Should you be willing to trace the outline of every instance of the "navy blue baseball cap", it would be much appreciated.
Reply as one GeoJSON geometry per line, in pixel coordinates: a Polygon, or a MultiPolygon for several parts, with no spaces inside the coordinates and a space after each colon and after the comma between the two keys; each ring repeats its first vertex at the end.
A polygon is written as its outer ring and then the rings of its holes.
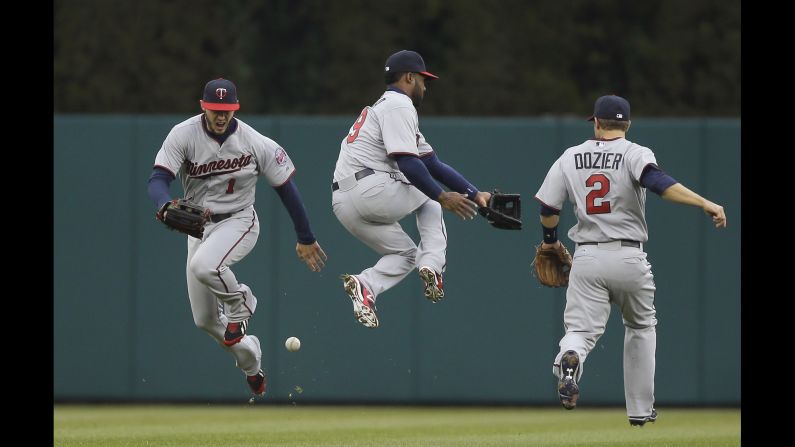
{"type": "Polygon", "coordinates": [[[385,72],[410,72],[419,73],[426,77],[437,79],[439,77],[427,71],[425,65],[423,58],[417,52],[409,50],[402,50],[393,54],[386,60],[385,67],[385,72]]]}
{"type": "Polygon", "coordinates": [[[612,95],[606,95],[598,98],[594,105],[594,111],[592,116],[587,119],[592,122],[594,118],[606,119],[620,121],[630,121],[630,105],[628,101],[620,96],[612,95]]]}
{"type": "Polygon", "coordinates": [[[240,107],[237,96],[236,87],[232,81],[220,78],[209,81],[204,88],[203,99],[199,102],[204,109],[223,111],[238,110],[240,107]]]}

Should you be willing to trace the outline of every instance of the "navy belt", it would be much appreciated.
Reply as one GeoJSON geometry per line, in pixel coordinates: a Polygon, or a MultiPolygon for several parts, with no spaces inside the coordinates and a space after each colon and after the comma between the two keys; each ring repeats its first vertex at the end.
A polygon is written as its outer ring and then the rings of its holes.
{"type": "Polygon", "coordinates": [[[222,221],[230,217],[238,212],[243,211],[241,210],[233,212],[213,214],[210,216],[210,220],[214,223],[217,223],[222,221]]]}
{"type": "MultiPolygon", "coordinates": [[[[359,171],[354,174],[354,176],[357,181],[363,178],[373,174],[375,173],[375,171],[369,168],[365,168],[365,169],[359,171]]],[[[335,191],[339,189],[339,185],[338,182],[333,182],[332,185],[332,191],[335,191]]]]}
{"type": "MultiPolygon", "coordinates": [[[[640,248],[641,243],[637,241],[629,240],[621,240],[621,246],[627,247],[631,247],[640,248]]],[[[581,242],[576,244],[580,245],[596,245],[600,243],[598,242],[581,242]]]]}

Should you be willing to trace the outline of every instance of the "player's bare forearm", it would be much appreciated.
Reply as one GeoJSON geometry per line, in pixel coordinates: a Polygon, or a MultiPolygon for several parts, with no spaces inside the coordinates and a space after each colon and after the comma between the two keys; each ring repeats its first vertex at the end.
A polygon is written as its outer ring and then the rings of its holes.
{"type": "Polygon", "coordinates": [[[702,197],[696,193],[690,190],[680,183],[677,183],[666,189],[661,195],[663,199],[677,203],[695,206],[702,208],[706,215],[711,216],[717,228],[726,227],[727,221],[723,207],[702,197]]]}
{"type": "Polygon", "coordinates": [[[477,213],[477,204],[467,198],[467,195],[454,192],[443,192],[438,196],[437,200],[442,206],[444,208],[452,212],[460,217],[464,220],[469,219],[473,219],[477,213]]]}
{"type": "Polygon", "coordinates": [[[666,200],[676,203],[701,207],[705,199],[694,192],[690,190],[680,183],[677,183],[664,190],[660,197],[666,200]]]}
{"type": "Polygon", "coordinates": [[[540,221],[543,226],[547,228],[553,228],[559,225],[559,215],[552,215],[548,216],[540,215],[540,221]]]}
{"type": "Polygon", "coordinates": [[[325,265],[327,258],[326,254],[320,246],[317,241],[316,241],[311,244],[303,244],[299,242],[296,245],[296,251],[298,258],[305,262],[310,269],[315,272],[319,272],[325,265]]]}

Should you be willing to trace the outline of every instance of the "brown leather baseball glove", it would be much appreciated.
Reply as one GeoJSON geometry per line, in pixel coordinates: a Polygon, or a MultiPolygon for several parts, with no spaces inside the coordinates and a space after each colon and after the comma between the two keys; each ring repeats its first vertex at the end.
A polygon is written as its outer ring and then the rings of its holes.
{"type": "Polygon", "coordinates": [[[532,264],[534,267],[534,274],[542,285],[550,287],[563,287],[568,285],[569,273],[572,263],[572,257],[566,248],[562,243],[558,242],[555,246],[548,248],[542,248],[542,244],[536,245],[536,252],[532,264]]]}
{"type": "Polygon", "coordinates": [[[156,214],[156,218],[165,224],[169,229],[178,231],[202,240],[204,227],[210,215],[210,210],[186,199],[174,199],[165,204],[156,214]]]}

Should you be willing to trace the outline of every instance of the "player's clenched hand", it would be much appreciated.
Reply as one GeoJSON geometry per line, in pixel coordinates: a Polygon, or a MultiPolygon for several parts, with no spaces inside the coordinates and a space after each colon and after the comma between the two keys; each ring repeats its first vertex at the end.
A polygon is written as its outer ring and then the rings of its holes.
{"type": "Polygon", "coordinates": [[[298,258],[305,262],[310,269],[315,272],[319,272],[325,265],[325,261],[327,260],[327,256],[316,240],[313,244],[301,244],[300,242],[296,244],[296,251],[298,258]]]}
{"type": "Polygon", "coordinates": [[[473,219],[477,214],[477,204],[468,199],[467,195],[454,192],[442,192],[439,197],[438,200],[442,207],[454,213],[463,219],[473,219]]]}
{"type": "Polygon", "coordinates": [[[727,222],[725,214],[723,207],[712,202],[707,200],[706,199],[703,208],[705,214],[712,216],[712,219],[715,224],[715,228],[725,227],[727,226],[727,222]]]}
{"type": "Polygon", "coordinates": [[[488,204],[492,194],[489,192],[481,191],[476,194],[476,195],[473,202],[477,203],[480,207],[488,207],[488,204]]]}

